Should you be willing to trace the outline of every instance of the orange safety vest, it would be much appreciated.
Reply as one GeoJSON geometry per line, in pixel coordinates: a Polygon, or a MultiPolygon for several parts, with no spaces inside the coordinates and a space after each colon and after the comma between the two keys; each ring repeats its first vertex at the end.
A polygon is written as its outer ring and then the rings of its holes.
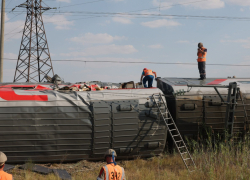
{"type": "Polygon", "coordinates": [[[9,174],[3,171],[0,171],[0,180],[12,180],[13,179],[11,174],[9,174]]]}
{"type": "Polygon", "coordinates": [[[104,171],[104,176],[105,174],[104,180],[124,180],[125,176],[124,169],[118,165],[111,164],[107,164],[107,165],[103,167],[104,171]]]}
{"type": "MultiPolygon", "coordinates": [[[[205,62],[206,60],[206,58],[207,52],[204,53],[206,54],[204,54],[200,52],[197,53],[198,57],[197,61],[200,62],[205,62]]],[[[200,49],[204,50],[207,49],[203,47],[200,49]]]]}
{"type": "Polygon", "coordinates": [[[148,69],[146,70],[144,70],[144,76],[153,75],[154,74],[152,70],[148,69]]]}

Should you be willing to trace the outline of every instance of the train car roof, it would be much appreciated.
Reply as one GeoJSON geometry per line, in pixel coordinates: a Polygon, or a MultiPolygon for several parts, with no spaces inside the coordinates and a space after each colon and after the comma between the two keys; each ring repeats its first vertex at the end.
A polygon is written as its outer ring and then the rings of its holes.
{"type": "MultiPolygon", "coordinates": [[[[232,82],[236,82],[238,86],[243,93],[250,93],[250,78],[208,78],[204,80],[198,80],[198,78],[179,78],[169,77],[165,77],[163,78],[159,78],[158,83],[158,87],[164,91],[164,86],[160,87],[159,84],[165,84],[165,92],[166,94],[170,94],[178,92],[185,91],[187,95],[198,94],[216,94],[215,90],[214,90],[213,86],[225,86],[232,82]],[[187,85],[199,85],[200,87],[193,87],[189,90],[187,85]],[[202,87],[203,86],[212,86],[210,87],[202,87]]],[[[225,88],[219,88],[219,92],[223,94],[227,94],[228,90],[225,88]]]]}

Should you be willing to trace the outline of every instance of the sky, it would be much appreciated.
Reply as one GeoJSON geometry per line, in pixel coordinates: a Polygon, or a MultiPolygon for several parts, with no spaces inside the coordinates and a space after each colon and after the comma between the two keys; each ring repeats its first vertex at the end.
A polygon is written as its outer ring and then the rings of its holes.
{"type": "MultiPolygon", "coordinates": [[[[43,13],[43,19],[55,74],[61,76],[65,82],[103,81],[108,82],[119,82],[132,81],[139,82],[143,68],[153,69],[159,77],[172,77],[199,78],[197,63],[197,43],[202,42],[207,50],[207,78],[211,77],[224,78],[231,76],[241,77],[245,78],[250,76],[249,70],[250,66],[222,66],[208,64],[227,64],[250,65],[250,0],[43,0],[43,5],[58,9],[52,9],[43,13]],[[139,63],[134,62],[188,63],[192,65],[180,64],[161,64],[139,63]],[[120,63],[90,62],[93,61],[121,61],[130,63],[120,63]],[[78,62],[73,60],[82,60],[88,62],[78,62]],[[66,61],[53,61],[54,60],[68,60],[66,61]]],[[[12,9],[26,0],[6,0],[4,63],[4,82],[13,82],[16,62],[13,58],[17,60],[26,16],[26,9],[17,7],[13,12],[12,9]]]]}

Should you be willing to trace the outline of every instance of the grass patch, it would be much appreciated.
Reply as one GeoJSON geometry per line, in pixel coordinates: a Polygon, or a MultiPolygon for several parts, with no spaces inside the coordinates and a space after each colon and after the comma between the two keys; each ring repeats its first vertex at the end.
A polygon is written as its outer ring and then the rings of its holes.
{"type": "MultiPolygon", "coordinates": [[[[147,159],[141,159],[139,158],[134,160],[118,161],[118,164],[124,167],[127,180],[194,180],[226,180],[249,179],[250,175],[250,141],[246,140],[235,145],[233,142],[220,142],[212,143],[212,138],[205,141],[207,142],[199,143],[191,141],[187,144],[192,151],[192,156],[196,164],[197,168],[195,172],[189,173],[185,167],[178,153],[168,154],[163,154],[147,159]]],[[[72,180],[91,180],[96,179],[101,168],[106,163],[102,162],[95,162],[81,161],[74,164],[52,164],[48,167],[54,168],[59,167],[66,170],[72,175],[72,180]]],[[[20,180],[59,180],[59,178],[52,174],[48,175],[42,175],[32,172],[29,170],[21,170],[17,168],[8,172],[13,174],[15,180],[20,180]]]]}

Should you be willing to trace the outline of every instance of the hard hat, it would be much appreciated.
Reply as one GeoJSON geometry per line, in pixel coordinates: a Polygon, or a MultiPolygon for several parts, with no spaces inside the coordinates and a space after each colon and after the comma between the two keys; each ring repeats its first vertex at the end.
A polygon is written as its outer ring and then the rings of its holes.
{"type": "Polygon", "coordinates": [[[147,70],[147,68],[142,69],[145,70],[147,70]]]}
{"type": "Polygon", "coordinates": [[[203,47],[203,43],[199,42],[201,43],[198,43],[198,47],[200,48],[203,47]]]}
{"type": "Polygon", "coordinates": [[[0,166],[2,166],[7,160],[7,156],[2,152],[0,152],[0,166]]]}
{"type": "Polygon", "coordinates": [[[114,156],[117,157],[116,151],[112,149],[108,149],[105,153],[104,155],[104,159],[106,156],[112,156],[112,155],[114,152],[114,156]]]}

